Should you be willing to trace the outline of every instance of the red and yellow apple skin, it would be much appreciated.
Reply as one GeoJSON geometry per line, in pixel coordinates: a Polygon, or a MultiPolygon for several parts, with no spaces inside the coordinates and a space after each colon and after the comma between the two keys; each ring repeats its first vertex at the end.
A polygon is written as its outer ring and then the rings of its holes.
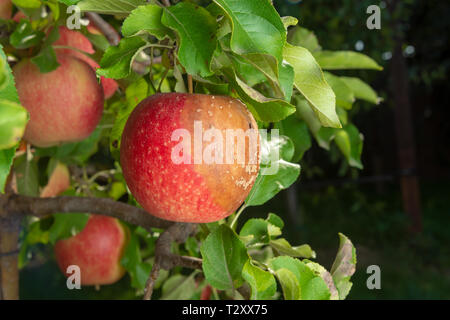
{"type": "MultiPolygon", "coordinates": [[[[71,47],[84,52],[88,54],[94,54],[95,51],[91,43],[88,38],[79,31],[71,30],[64,26],[60,26],[59,29],[60,38],[52,44],[55,46],[64,46],[71,47]]],[[[66,48],[63,49],[59,48],[57,50],[74,56],[84,61],[90,65],[94,70],[100,68],[100,65],[94,60],[87,56],[81,52],[72,49],[66,48]]],[[[106,78],[102,76],[101,79],[102,86],[104,91],[105,99],[109,99],[115,93],[118,88],[118,83],[112,79],[106,78]]]]}
{"type": "MultiPolygon", "coordinates": [[[[183,222],[204,223],[221,220],[234,212],[244,201],[251,189],[259,171],[259,161],[249,163],[247,153],[245,165],[236,163],[228,164],[194,164],[193,155],[193,140],[190,154],[191,164],[175,164],[171,157],[173,147],[181,142],[171,140],[173,131],[184,127],[194,138],[194,121],[201,121],[203,130],[213,127],[220,130],[224,138],[226,129],[257,129],[257,125],[252,115],[240,101],[229,97],[193,94],[167,93],[153,95],[144,100],[134,109],[125,126],[121,141],[120,158],[124,176],[130,191],[144,209],[153,215],[166,220],[183,222]]],[[[259,134],[255,151],[259,159],[259,134]]],[[[246,154],[250,145],[246,142],[246,154]]]]}
{"type": "Polygon", "coordinates": [[[53,197],[58,195],[67,190],[70,186],[70,174],[68,168],[63,163],[58,163],[51,174],[47,184],[42,190],[40,196],[43,197],[53,197]]]}
{"type": "Polygon", "coordinates": [[[0,19],[2,19],[6,20],[11,19],[12,13],[12,4],[11,0],[0,0],[0,19]]]}
{"type": "Polygon", "coordinates": [[[120,280],[125,273],[125,269],[121,266],[120,262],[126,245],[128,241],[128,233],[124,226],[116,219],[109,217],[97,215],[91,215],[84,229],[79,233],[71,238],[60,240],[55,243],[54,250],[56,260],[60,269],[67,276],[71,275],[66,273],[67,267],[71,265],[76,265],[80,268],[81,276],[81,285],[105,285],[112,284],[120,280]]]}
{"type": "Polygon", "coordinates": [[[79,141],[88,137],[94,130],[101,118],[103,109],[104,99],[103,91],[97,80],[94,72],[88,64],[74,57],[58,53],[57,58],[60,65],[56,70],[48,73],[40,73],[38,67],[28,59],[25,59],[12,68],[21,104],[29,111],[30,119],[25,130],[24,139],[35,146],[46,147],[57,145],[61,143],[79,141]]]}

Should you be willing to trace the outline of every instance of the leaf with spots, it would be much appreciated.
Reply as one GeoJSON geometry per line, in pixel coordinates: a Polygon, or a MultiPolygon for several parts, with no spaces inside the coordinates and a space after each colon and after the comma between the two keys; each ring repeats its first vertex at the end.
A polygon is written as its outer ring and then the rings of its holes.
{"type": "Polygon", "coordinates": [[[339,293],[339,299],[341,300],[345,299],[349,292],[352,286],[352,282],[350,280],[356,269],[356,252],[355,248],[350,240],[343,234],[339,233],[340,242],[339,249],[332,267],[331,269],[331,273],[334,282],[339,293]]]}

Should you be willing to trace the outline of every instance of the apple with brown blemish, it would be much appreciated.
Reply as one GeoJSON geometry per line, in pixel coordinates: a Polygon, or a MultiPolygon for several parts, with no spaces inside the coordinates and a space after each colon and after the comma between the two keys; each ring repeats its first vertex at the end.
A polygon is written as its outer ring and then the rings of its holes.
{"type": "Polygon", "coordinates": [[[121,266],[120,261],[122,257],[129,238],[128,229],[114,218],[98,215],[91,215],[84,229],[79,233],[74,236],[67,239],[63,239],[56,242],[54,248],[55,257],[59,267],[65,276],[70,276],[70,274],[66,274],[68,266],[75,265],[80,268],[81,281],[81,285],[105,285],[112,284],[120,280],[125,273],[125,269],[121,266]]]}
{"type": "Polygon", "coordinates": [[[120,149],[120,158],[124,176],[130,191],[142,207],[153,215],[166,220],[183,222],[204,223],[221,220],[234,212],[243,202],[249,193],[256,179],[259,169],[259,136],[256,121],[243,103],[230,97],[198,94],[165,93],[153,95],[142,101],[132,112],[123,131],[120,149]]]}
{"type": "Polygon", "coordinates": [[[24,138],[27,142],[40,147],[49,147],[62,143],[79,141],[88,137],[94,130],[101,119],[104,101],[103,91],[97,80],[95,73],[88,64],[72,56],[61,53],[57,53],[58,68],[52,72],[41,73],[37,66],[29,59],[24,59],[12,68],[20,101],[30,114],[30,119],[26,127],[24,138]]]}

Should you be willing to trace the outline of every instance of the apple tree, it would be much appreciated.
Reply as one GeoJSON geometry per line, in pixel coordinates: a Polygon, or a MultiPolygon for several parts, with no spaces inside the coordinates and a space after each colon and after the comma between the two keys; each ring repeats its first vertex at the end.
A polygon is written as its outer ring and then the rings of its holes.
{"type": "MultiPolygon", "coordinates": [[[[36,244],[52,247],[62,272],[71,277],[71,265],[79,266],[82,285],[109,285],[127,274],[137,295],[149,300],[155,291],[163,299],[344,299],[349,293],[356,262],[355,247],[345,235],[339,234],[340,245],[333,265],[325,267],[315,262],[316,252],[307,244],[291,244],[283,235],[283,212],[267,212],[266,218],[246,218],[246,208],[264,204],[299,179],[301,159],[314,143],[327,150],[334,143],[349,166],[361,169],[362,136],[348,112],[359,99],[376,104],[381,100],[371,87],[358,78],[338,76],[334,70],[357,69],[381,70],[376,62],[363,54],[350,51],[329,51],[322,48],[313,32],[302,27],[294,17],[279,15],[269,0],[118,1],[114,0],[1,0],[0,5],[0,223],[0,299],[18,299],[18,271],[27,265],[36,244]],[[165,219],[148,209],[137,195],[142,188],[134,190],[124,177],[123,132],[133,112],[155,97],[165,97],[174,92],[199,104],[198,93],[209,103],[216,97],[242,104],[260,129],[270,133],[259,138],[259,172],[236,207],[221,220],[183,219],[189,200],[172,190],[152,202],[169,201],[181,209],[178,216],[165,219]],[[273,165],[278,169],[270,174],[261,173],[273,165]]],[[[216,177],[212,192],[228,192],[225,173],[216,177]]],[[[194,199],[200,183],[180,179],[180,190],[189,186],[194,199]]],[[[157,125],[170,126],[176,109],[163,106],[168,120],[157,125]]],[[[156,142],[160,133],[147,121],[148,132],[156,142]]],[[[200,217],[208,208],[199,206],[194,218],[200,217]]],[[[208,111],[208,115],[221,122],[218,113],[208,111]]],[[[160,180],[173,179],[173,171],[160,180]]],[[[145,152],[158,146],[146,144],[145,152]]],[[[134,159],[133,151],[126,156],[134,159]]],[[[134,172],[138,177],[146,172],[134,172]]]]}

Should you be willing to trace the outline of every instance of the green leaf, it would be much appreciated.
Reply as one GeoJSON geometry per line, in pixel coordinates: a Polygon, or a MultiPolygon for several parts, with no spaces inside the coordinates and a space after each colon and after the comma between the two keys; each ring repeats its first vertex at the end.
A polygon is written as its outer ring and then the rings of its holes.
{"type": "Polygon", "coordinates": [[[227,56],[232,64],[226,65],[230,67],[232,66],[239,77],[244,80],[245,83],[252,87],[267,80],[267,76],[253,64],[247,59],[240,55],[235,54],[231,54],[227,56]]]}
{"type": "Polygon", "coordinates": [[[126,269],[129,274],[131,278],[131,286],[136,289],[143,290],[144,288],[152,267],[151,265],[147,263],[142,261],[141,250],[139,244],[139,240],[137,234],[138,228],[135,228],[133,232],[131,232],[129,241],[126,247],[122,258],[120,262],[122,266],[126,269]]]}
{"type": "Polygon", "coordinates": [[[336,105],[346,109],[351,109],[352,105],[355,101],[355,97],[353,92],[343,80],[339,77],[327,72],[324,72],[324,75],[327,82],[333,90],[336,96],[336,105]]]}
{"type": "Polygon", "coordinates": [[[98,143],[101,137],[102,132],[101,123],[89,137],[79,142],[63,144],[60,146],[56,146],[48,148],[35,148],[35,156],[46,156],[53,157],[66,163],[71,163],[82,164],[92,155],[98,150],[98,143]]]}
{"type": "Polygon", "coordinates": [[[63,214],[53,214],[54,220],[52,225],[49,230],[49,239],[50,243],[55,244],[56,241],[74,236],[83,230],[87,223],[89,219],[89,214],[79,213],[65,213],[63,214]]]}
{"type": "Polygon", "coordinates": [[[113,15],[128,14],[133,11],[137,7],[146,3],[146,0],[87,0],[83,0],[77,3],[77,4],[82,12],[94,12],[113,15]]]}
{"type": "Polygon", "coordinates": [[[124,38],[121,40],[118,46],[111,46],[107,49],[100,62],[101,68],[97,70],[97,74],[108,78],[119,79],[127,77],[131,72],[131,65],[137,54],[147,46],[147,44],[142,38],[135,36],[137,37],[124,38]]]}
{"type": "Polygon", "coordinates": [[[350,51],[320,51],[313,54],[319,64],[323,69],[331,70],[348,69],[365,69],[382,70],[383,68],[379,65],[371,58],[361,53],[350,51]]]}
{"type": "Polygon", "coordinates": [[[3,75],[3,83],[0,87],[0,100],[8,100],[15,103],[20,104],[18,95],[11,69],[8,64],[6,56],[3,50],[3,47],[0,43],[0,59],[2,62],[3,67],[0,71],[3,75]]]}
{"type": "Polygon", "coordinates": [[[353,93],[356,98],[364,100],[375,104],[379,104],[382,100],[382,98],[379,98],[376,92],[367,84],[358,78],[352,77],[340,77],[340,78],[350,89],[353,93]]]}
{"type": "Polygon", "coordinates": [[[16,146],[22,137],[25,130],[25,127],[28,120],[28,114],[26,110],[20,105],[14,102],[0,99],[0,149],[6,149],[11,148],[16,146]]]}
{"type": "Polygon", "coordinates": [[[194,294],[197,289],[196,283],[194,277],[196,275],[195,271],[188,276],[184,276],[180,274],[177,274],[167,279],[162,287],[162,293],[161,300],[187,300],[191,298],[194,294]]]}
{"type": "Polygon", "coordinates": [[[261,139],[261,169],[253,187],[245,201],[246,206],[257,206],[263,204],[272,198],[280,191],[287,188],[296,181],[300,173],[300,165],[288,162],[292,158],[294,151],[294,147],[290,139],[284,136],[274,137],[273,135],[270,140],[261,139]]]}
{"type": "Polygon", "coordinates": [[[311,258],[315,258],[316,257],[316,253],[312,250],[310,246],[306,244],[300,246],[292,247],[286,239],[282,238],[279,239],[271,240],[269,245],[279,253],[279,255],[285,255],[293,257],[311,258]]]}
{"type": "Polygon", "coordinates": [[[12,0],[13,4],[14,4],[19,7],[29,9],[33,9],[40,8],[40,7],[42,4],[43,3],[39,0],[12,0]]]}
{"type": "Polygon", "coordinates": [[[265,220],[261,219],[252,218],[252,219],[247,220],[243,227],[241,229],[239,235],[242,237],[246,237],[251,236],[249,241],[246,245],[251,245],[257,243],[268,243],[270,239],[268,232],[269,222],[265,220]]]}
{"type": "Polygon", "coordinates": [[[18,49],[25,49],[34,46],[38,45],[44,37],[45,35],[42,31],[34,31],[29,20],[22,19],[19,24],[15,30],[11,35],[9,39],[12,46],[18,49]]]}
{"type": "Polygon", "coordinates": [[[359,169],[363,169],[363,166],[361,162],[361,158],[363,143],[363,139],[357,128],[353,124],[348,124],[342,129],[338,130],[335,134],[335,141],[339,148],[342,152],[346,158],[350,166],[355,167],[359,169]]]}
{"type": "Polygon", "coordinates": [[[290,102],[292,97],[295,74],[294,70],[292,66],[283,62],[283,63],[280,64],[279,71],[279,83],[285,99],[288,102],[290,102]]]}
{"type": "Polygon", "coordinates": [[[210,64],[215,50],[217,46],[217,40],[216,35],[217,23],[213,16],[205,9],[190,3],[179,3],[176,5],[165,9],[162,18],[162,23],[171,29],[175,30],[179,38],[179,44],[178,57],[181,63],[189,74],[198,74],[203,77],[212,75],[210,64]]]}
{"type": "Polygon", "coordinates": [[[267,300],[272,298],[276,292],[277,285],[274,276],[270,272],[262,270],[258,267],[254,266],[249,259],[244,266],[242,271],[242,275],[245,281],[250,285],[251,289],[251,300],[267,300]]]}
{"type": "Polygon", "coordinates": [[[318,118],[323,126],[332,127],[341,127],[336,111],[335,102],[336,99],[333,91],[325,80],[322,71],[312,55],[307,49],[290,45],[291,44],[286,43],[284,53],[284,57],[293,67],[295,71],[295,76],[294,83],[296,87],[308,101],[311,105],[318,118]]]}
{"type": "Polygon", "coordinates": [[[283,229],[284,225],[284,223],[282,219],[277,215],[273,213],[269,213],[269,214],[266,220],[271,224],[280,229],[280,230],[283,229]]]}
{"type": "Polygon", "coordinates": [[[32,58],[31,61],[38,66],[39,69],[41,73],[47,73],[55,70],[58,68],[59,64],[57,61],[56,55],[54,50],[52,46],[46,46],[41,49],[41,50],[38,55],[32,58]]]}
{"type": "Polygon", "coordinates": [[[38,196],[39,192],[38,171],[37,162],[31,159],[27,159],[27,154],[26,154],[16,159],[14,166],[16,176],[18,193],[29,196],[38,196]]]}
{"type": "Polygon", "coordinates": [[[296,278],[300,286],[301,300],[326,300],[330,298],[330,292],[325,282],[322,278],[318,276],[308,267],[304,263],[297,259],[291,257],[285,256],[281,256],[273,259],[269,262],[270,268],[276,272],[281,269],[286,269],[290,271],[296,278]]]}
{"type": "Polygon", "coordinates": [[[32,58],[31,61],[37,65],[41,73],[45,73],[50,72],[54,70],[59,66],[54,49],[53,50],[52,44],[60,38],[59,29],[57,28],[52,28],[45,40],[42,46],[41,50],[38,55],[32,58]]]}
{"type": "Polygon", "coordinates": [[[228,227],[222,224],[216,229],[210,233],[201,246],[201,253],[203,260],[203,271],[206,279],[215,289],[224,290],[238,288],[242,283],[242,270],[246,262],[249,258],[245,246],[234,232],[228,227]]]}
{"type": "Polygon", "coordinates": [[[57,0],[61,3],[65,4],[67,6],[75,5],[76,4],[82,0],[57,0]]]}
{"type": "Polygon", "coordinates": [[[286,101],[279,99],[268,98],[249,86],[234,74],[232,70],[229,69],[223,70],[234,89],[238,92],[241,100],[245,103],[256,119],[268,122],[275,122],[283,119],[295,112],[295,107],[286,101]]]}
{"type": "Polygon", "coordinates": [[[12,166],[16,149],[16,147],[12,147],[14,148],[0,150],[0,193],[4,192],[5,185],[10,171],[11,166],[12,166]]]}
{"type": "Polygon", "coordinates": [[[215,0],[214,2],[220,6],[232,23],[231,48],[234,52],[242,55],[252,53],[263,53],[271,55],[276,58],[279,63],[283,60],[282,56],[283,48],[286,38],[286,30],[281,19],[275,9],[269,1],[253,0],[240,1],[232,0],[215,0]]]}
{"type": "Polygon", "coordinates": [[[0,57],[0,90],[2,90],[6,87],[8,80],[8,72],[7,67],[6,69],[7,64],[6,60],[3,55],[1,56],[0,57]]]}
{"type": "Polygon", "coordinates": [[[57,22],[60,16],[60,9],[59,5],[58,0],[43,0],[44,4],[48,6],[50,9],[53,15],[53,19],[57,22]]]}
{"type": "Polygon", "coordinates": [[[131,83],[127,88],[125,92],[127,104],[119,103],[120,108],[115,119],[113,127],[110,134],[110,146],[111,152],[114,156],[118,155],[120,149],[121,139],[122,133],[129,116],[134,109],[143,99],[147,98],[148,94],[149,86],[144,78],[139,78],[139,79],[131,83]]]}
{"type": "Polygon", "coordinates": [[[40,243],[44,244],[48,244],[49,240],[49,234],[48,230],[42,230],[41,226],[42,222],[47,219],[41,220],[36,220],[35,218],[31,218],[35,220],[24,229],[24,236],[20,244],[20,251],[18,257],[18,266],[21,270],[28,262],[30,258],[29,253],[30,255],[30,247],[36,244],[40,243]]]}
{"type": "Polygon", "coordinates": [[[297,26],[288,32],[287,40],[291,45],[303,47],[307,49],[311,52],[319,51],[322,49],[318,42],[317,38],[313,32],[305,28],[297,26]]]}
{"type": "Polygon", "coordinates": [[[338,106],[336,110],[340,121],[343,125],[344,126],[346,126],[348,123],[348,111],[338,106]]]}
{"type": "Polygon", "coordinates": [[[173,37],[173,32],[162,24],[161,21],[163,10],[160,6],[149,4],[151,5],[140,6],[133,10],[123,23],[121,31],[124,36],[128,37],[147,32],[161,40],[168,36],[173,37]]]}
{"type": "Polygon", "coordinates": [[[300,119],[294,115],[292,115],[275,124],[275,128],[279,129],[281,135],[284,135],[290,138],[294,144],[295,150],[292,162],[298,163],[303,156],[305,152],[311,148],[311,139],[306,122],[300,119]]]}
{"type": "Polygon", "coordinates": [[[356,269],[356,252],[355,248],[350,240],[346,236],[341,233],[339,233],[340,242],[338,252],[332,267],[331,269],[331,273],[334,282],[339,293],[339,299],[344,300],[349,292],[352,286],[350,279],[354,273],[356,269]]]}
{"type": "Polygon", "coordinates": [[[289,270],[284,268],[279,268],[275,273],[281,285],[283,291],[284,299],[287,300],[300,300],[301,296],[301,289],[296,277],[295,277],[294,273],[289,270]]]}
{"type": "Polygon", "coordinates": [[[333,279],[331,275],[324,267],[317,263],[304,259],[303,261],[306,265],[308,267],[317,275],[321,277],[327,285],[330,292],[331,293],[330,300],[339,300],[339,297],[337,289],[333,281],[333,279]]]}
{"type": "MultiPolygon", "coordinates": [[[[0,43],[0,60],[1,64],[0,73],[2,81],[0,88],[0,101],[9,101],[12,103],[18,104],[20,103],[17,91],[15,85],[13,76],[10,68],[6,60],[6,56],[3,50],[3,47],[0,43]]],[[[11,166],[12,166],[16,148],[15,146],[7,149],[1,150],[3,148],[0,148],[0,193],[3,193],[7,178],[9,174],[11,166]]],[[[2,114],[1,118],[6,124],[9,120],[4,118],[2,114]]],[[[3,134],[12,137],[6,131],[1,134],[3,140],[3,134]]],[[[17,135],[13,133],[12,136],[17,135]]]]}

